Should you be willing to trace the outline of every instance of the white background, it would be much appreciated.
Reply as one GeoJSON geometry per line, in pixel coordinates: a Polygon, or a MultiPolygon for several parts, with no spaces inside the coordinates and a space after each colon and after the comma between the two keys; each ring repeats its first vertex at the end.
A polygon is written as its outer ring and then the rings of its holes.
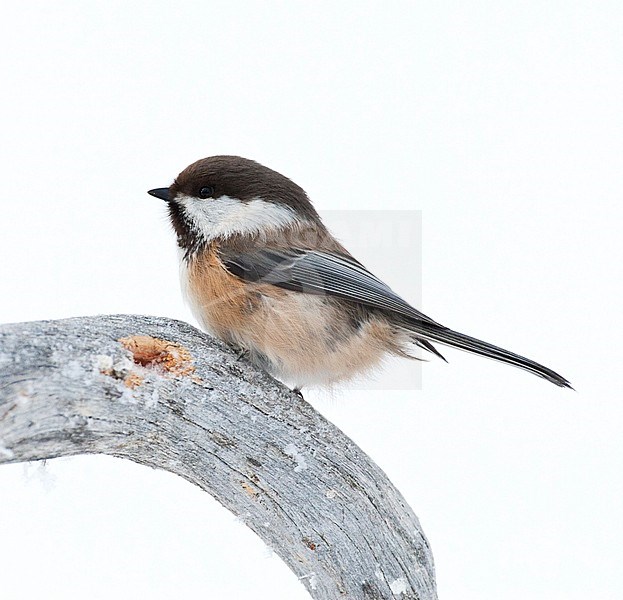
{"type": "MultiPolygon", "coordinates": [[[[448,365],[436,359],[424,365],[422,391],[307,393],[315,406],[353,438],[385,470],[419,516],[434,551],[440,599],[619,599],[623,597],[623,404],[621,400],[621,232],[623,173],[623,10],[620,2],[567,1],[533,2],[225,2],[4,2],[0,24],[1,109],[0,322],[128,311],[193,320],[178,293],[176,252],[163,205],[144,191],[169,184],[186,164],[210,154],[231,153],[253,158],[291,177],[308,191],[319,209],[419,209],[423,216],[422,310],[439,321],[548,364],[571,380],[578,392],[563,390],[521,371],[448,349],[448,365]]],[[[0,466],[0,572],[1,598],[242,598],[289,600],[307,597],[302,585],[258,539],[204,493],[172,475],[103,457],[84,457],[39,464],[0,466]]],[[[402,294],[410,274],[383,265],[402,256],[358,256],[402,294]]]]}

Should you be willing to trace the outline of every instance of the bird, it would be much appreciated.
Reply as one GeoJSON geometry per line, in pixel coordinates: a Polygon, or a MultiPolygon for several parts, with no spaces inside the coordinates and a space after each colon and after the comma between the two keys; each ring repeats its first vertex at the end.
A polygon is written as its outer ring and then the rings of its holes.
{"type": "Polygon", "coordinates": [[[416,347],[446,360],[434,344],[452,347],[518,367],[563,388],[572,388],[569,382],[558,373],[530,359],[441,325],[408,303],[348,252],[325,226],[304,189],[285,176],[253,160],[233,155],[216,155],[196,161],[184,169],[168,187],[149,189],[148,194],[167,202],[169,218],[177,238],[181,287],[193,314],[204,330],[245,354],[251,362],[299,391],[303,388],[328,386],[365,374],[379,366],[388,355],[417,359],[416,347]]]}

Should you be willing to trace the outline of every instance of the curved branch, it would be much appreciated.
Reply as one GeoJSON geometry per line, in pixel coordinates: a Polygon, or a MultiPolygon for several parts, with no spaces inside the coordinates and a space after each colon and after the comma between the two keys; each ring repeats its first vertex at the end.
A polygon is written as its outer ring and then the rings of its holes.
{"type": "Polygon", "coordinates": [[[258,534],[290,567],[315,599],[436,598],[432,553],[415,515],[382,471],[347,437],[298,396],[244,360],[239,360],[232,350],[185,323],[163,318],[117,315],[6,325],[0,327],[0,464],[88,453],[107,454],[176,473],[210,493],[258,534]]]}

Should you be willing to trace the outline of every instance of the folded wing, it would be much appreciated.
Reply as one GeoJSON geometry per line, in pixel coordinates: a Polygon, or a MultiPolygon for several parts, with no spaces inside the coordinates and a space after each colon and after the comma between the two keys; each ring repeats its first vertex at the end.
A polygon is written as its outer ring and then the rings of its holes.
{"type": "Polygon", "coordinates": [[[228,271],[246,281],[267,283],[286,289],[304,293],[330,296],[354,302],[390,313],[397,326],[413,334],[415,343],[443,358],[430,342],[436,342],[519,367],[562,387],[571,387],[568,381],[552,370],[531,360],[491,344],[452,330],[439,324],[410,305],[350,256],[300,249],[275,249],[265,248],[243,253],[235,253],[227,250],[221,251],[221,260],[228,271]]]}

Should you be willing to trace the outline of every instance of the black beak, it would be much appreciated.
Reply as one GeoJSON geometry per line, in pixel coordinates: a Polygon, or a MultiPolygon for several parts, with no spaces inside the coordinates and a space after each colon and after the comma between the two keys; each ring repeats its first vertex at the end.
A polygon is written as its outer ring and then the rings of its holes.
{"type": "Polygon", "coordinates": [[[169,194],[169,188],[157,188],[148,191],[148,194],[165,201],[170,201],[169,194]]]}

